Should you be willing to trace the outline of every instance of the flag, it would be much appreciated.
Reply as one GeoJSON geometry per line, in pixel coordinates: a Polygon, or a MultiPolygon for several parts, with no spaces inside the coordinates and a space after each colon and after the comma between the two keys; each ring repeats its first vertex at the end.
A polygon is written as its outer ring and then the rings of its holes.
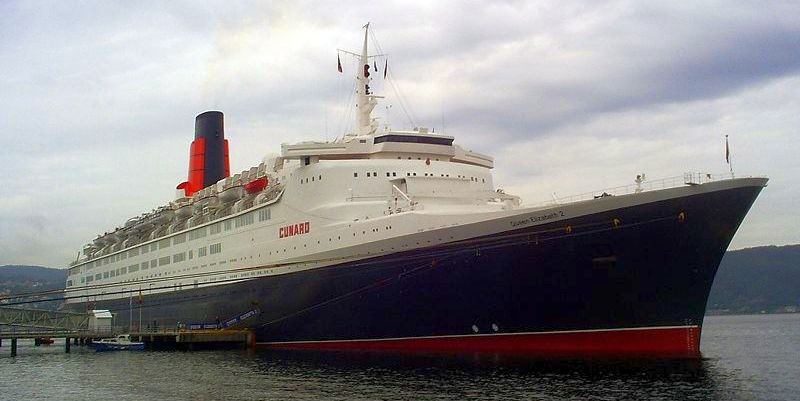
{"type": "Polygon", "coordinates": [[[343,71],[343,69],[341,63],[340,58],[337,52],[337,68],[339,73],[342,73],[343,71]]]}
{"type": "Polygon", "coordinates": [[[378,71],[377,65],[375,60],[373,60],[373,67],[375,72],[379,72],[378,71]]]}
{"type": "Polygon", "coordinates": [[[385,62],[383,78],[386,79],[386,77],[388,69],[388,59],[386,59],[385,62]]]}
{"type": "Polygon", "coordinates": [[[725,149],[725,153],[726,163],[730,164],[730,153],[728,141],[728,135],[725,135],[726,141],[725,149]]]}

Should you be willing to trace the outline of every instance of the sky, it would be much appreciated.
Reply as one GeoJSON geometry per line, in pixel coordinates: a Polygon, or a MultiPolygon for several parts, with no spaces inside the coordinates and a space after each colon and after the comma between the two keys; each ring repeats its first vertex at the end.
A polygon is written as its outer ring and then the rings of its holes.
{"type": "Polygon", "coordinates": [[[455,136],[459,145],[495,157],[495,185],[530,203],[632,183],[638,173],[650,179],[679,176],[686,172],[727,173],[724,135],[729,135],[733,169],[737,176],[767,176],[771,179],[728,248],[800,243],[800,215],[797,211],[800,165],[800,1],[700,1],[684,2],[644,1],[439,1],[433,2],[183,1],[3,1],[0,5],[0,263],[65,267],[86,243],[133,217],[174,199],[176,185],[186,179],[195,115],[207,110],[223,110],[233,173],[258,164],[265,155],[280,152],[280,144],[309,140],[332,140],[354,126],[351,100],[353,58],[341,53],[344,75],[336,71],[337,48],[359,52],[366,21],[387,59],[393,86],[377,76],[373,90],[388,97],[374,113],[396,130],[424,126],[455,136]]]}

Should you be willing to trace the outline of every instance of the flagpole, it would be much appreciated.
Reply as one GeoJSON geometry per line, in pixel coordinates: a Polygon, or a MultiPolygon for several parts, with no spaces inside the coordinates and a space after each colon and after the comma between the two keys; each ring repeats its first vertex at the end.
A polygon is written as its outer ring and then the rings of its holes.
{"type": "Polygon", "coordinates": [[[726,143],[726,160],[729,165],[729,171],[732,179],[733,177],[734,179],[734,175],[732,167],[732,160],[730,151],[729,146],[728,136],[726,133],[725,137],[726,143]]]}

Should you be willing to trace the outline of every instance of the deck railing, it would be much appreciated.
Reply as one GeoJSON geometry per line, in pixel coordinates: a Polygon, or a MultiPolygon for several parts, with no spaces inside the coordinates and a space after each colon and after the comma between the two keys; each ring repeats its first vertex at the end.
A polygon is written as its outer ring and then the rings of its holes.
{"type": "Polygon", "coordinates": [[[621,186],[606,188],[564,197],[555,197],[550,200],[537,202],[530,204],[524,204],[523,207],[546,207],[584,201],[606,196],[617,196],[657,190],[673,188],[688,185],[697,185],[710,182],[726,180],[735,178],[731,172],[719,174],[693,172],[688,172],[680,176],[676,176],[653,180],[644,179],[637,183],[621,186]]]}

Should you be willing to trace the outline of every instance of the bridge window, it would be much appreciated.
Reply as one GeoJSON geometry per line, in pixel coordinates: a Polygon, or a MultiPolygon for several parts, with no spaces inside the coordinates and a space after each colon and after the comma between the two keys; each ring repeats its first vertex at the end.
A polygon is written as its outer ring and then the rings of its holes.
{"type": "Polygon", "coordinates": [[[374,144],[386,142],[412,143],[429,144],[451,146],[454,139],[437,137],[431,137],[412,135],[384,135],[374,138],[374,144]]]}

